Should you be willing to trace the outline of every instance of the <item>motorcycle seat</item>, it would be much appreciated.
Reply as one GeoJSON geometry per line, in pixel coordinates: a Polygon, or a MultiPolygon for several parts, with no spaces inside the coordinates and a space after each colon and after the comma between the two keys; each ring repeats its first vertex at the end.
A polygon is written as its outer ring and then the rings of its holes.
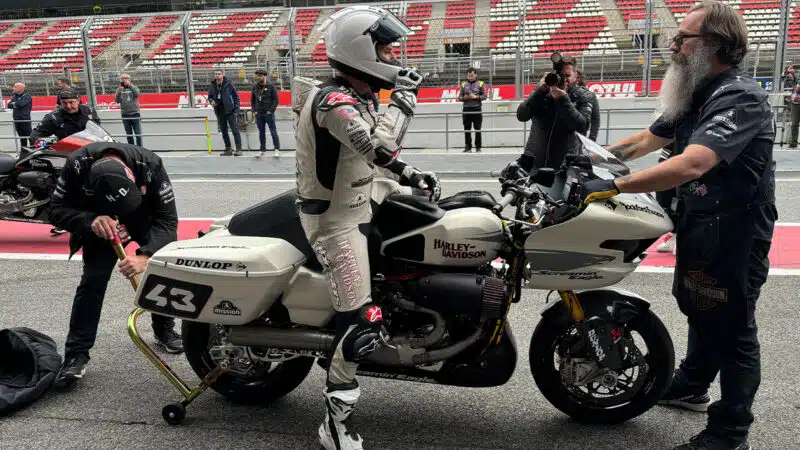
{"type": "Polygon", "coordinates": [[[451,210],[468,207],[479,207],[488,209],[492,209],[497,202],[490,192],[477,190],[475,191],[464,191],[443,199],[439,200],[438,205],[442,210],[451,210]]]}
{"type": "Polygon", "coordinates": [[[228,230],[232,235],[243,236],[268,237],[280,238],[288,242],[302,252],[306,259],[304,266],[313,271],[321,272],[323,268],[305,235],[295,205],[297,194],[296,189],[292,189],[250,207],[234,215],[229,221],[228,230]]]}
{"type": "Polygon", "coordinates": [[[17,159],[14,157],[4,152],[0,152],[0,174],[4,174],[12,171],[16,165],[17,159]]]}
{"type": "Polygon", "coordinates": [[[424,197],[416,195],[393,194],[386,197],[378,209],[375,219],[373,223],[380,231],[381,238],[385,240],[415,229],[434,223],[444,216],[445,210],[441,208],[435,203],[429,201],[424,197]]]}

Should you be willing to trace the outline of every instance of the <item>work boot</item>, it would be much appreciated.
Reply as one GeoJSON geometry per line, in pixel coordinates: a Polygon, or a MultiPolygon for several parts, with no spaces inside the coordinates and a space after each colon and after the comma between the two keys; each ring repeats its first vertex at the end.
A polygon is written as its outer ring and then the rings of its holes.
{"type": "Polygon", "coordinates": [[[174,330],[170,329],[160,333],[156,333],[155,336],[159,345],[168,353],[174,354],[178,354],[184,351],[182,343],[182,338],[174,330]]]}
{"type": "Polygon", "coordinates": [[[224,156],[232,156],[233,154],[231,149],[229,148],[227,148],[228,149],[224,149],[226,150],[219,155],[224,156]]]}
{"type": "Polygon", "coordinates": [[[465,146],[465,150],[464,148],[463,153],[467,153],[471,152],[471,147],[469,146],[465,146]]]}
{"type": "Polygon", "coordinates": [[[360,389],[354,381],[352,384],[339,386],[333,385],[327,388],[324,392],[326,411],[325,417],[318,431],[320,444],[327,450],[361,450],[363,441],[358,433],[354,431],[349,422],[350,416],[360,396],[360,389]]]}
{"type": "Polygon", "coordinates": [[[481,153],[481,147],[476,147],[476,153],[481,153]]]}
{"type": "Polygon", "coordinates": [[[83,377],[86,372],[85,368],[90,359],[88,355],[80,353],[74,356],[68,357],[63,363],[54,383],[58,387],[67,387],[72,385],[83,377]]]}
{"type": "Polygon", "coordinates": [[[679,385],[673,380],[669,390],[664,395],[658,403],[661,405],[675,406],[697,412],[706,412],[711,402],[711,398],[707,391],[703,393],[699,394],[691,392],[687,389],[679,385]]]}
{"type": "Polygon", "coordinates": [[[740,443],[728,438],[715,435],[707,430],[704,430],[697,435],[691,438],[689,442],[676,447],[672,450],[750,450],[753,448],[746,442],[740,443]]]}

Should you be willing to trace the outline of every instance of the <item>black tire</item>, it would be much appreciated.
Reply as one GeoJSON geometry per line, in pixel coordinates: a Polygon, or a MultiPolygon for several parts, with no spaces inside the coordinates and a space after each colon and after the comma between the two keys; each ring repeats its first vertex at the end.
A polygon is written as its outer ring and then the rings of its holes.
{"type": "MultiPolygon", "coordinates": [[[[210,387],[227,398],[237,403],[266,405],[275,401],[291,392],[301,384],[310,371],[314,362],[314,358],[306,357],[299,357],[279,363],[278,367],[267,374],[264,378],[257,380],[244,380],[229,373],[222,374],[210,387]]],[[[216,366],[208,351],[210,328],[215,325],[195,322],[183,321],[182,334],[185,354],[190,365],[198,377],[203,378],[216,366]]]]}
{"type": "Polygon", "coordinates": [[[560,373],[554,362],[554,352],[557,341],[565,332],[572,323],[560,323],[543,318],[536,327],[532,336],[529,353],[529,362],[534,379],[540,391],[552,405],[578,422],[589,424],[618,424],[639,416],[654,406],[668,389],[673,377],[674,365],[674,348],[672,340],[662,321],[648,309],[629,323],[628,328],[636,331],[645,341],[648,351],[645,356],[649,367],[645,380],[638,392],[628,401],[614,407],[604,407],[586,404],[564,386],[560,373]]]}

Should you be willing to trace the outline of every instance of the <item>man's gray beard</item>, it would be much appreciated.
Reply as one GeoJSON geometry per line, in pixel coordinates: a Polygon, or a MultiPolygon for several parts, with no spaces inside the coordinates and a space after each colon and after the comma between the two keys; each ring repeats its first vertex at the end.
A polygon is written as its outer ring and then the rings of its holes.
{"type": "Polygon", "coordinates": [[[700,41],[696,47],[695,53],[687,58],[687,62],[673,61],[665,74],[659,94],[660,106],[659,111],[663,111],[661,118],[672,124],[691,108],[693,95],[700,84],[708,75],[711,70],[710,58],[715,50],[700,41]]]}

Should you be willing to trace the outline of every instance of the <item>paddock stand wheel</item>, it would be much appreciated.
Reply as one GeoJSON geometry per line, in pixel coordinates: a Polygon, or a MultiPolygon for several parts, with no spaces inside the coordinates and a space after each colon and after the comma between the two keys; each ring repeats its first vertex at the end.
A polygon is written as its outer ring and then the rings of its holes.
{"type": "Polygon", "coordinates": [[[170,425],[177,425],[181,424],[186,415],[186,409],[183,403],[173,403],[165,406],[162,410],[162,416],[166,422],[170,425]]]}

